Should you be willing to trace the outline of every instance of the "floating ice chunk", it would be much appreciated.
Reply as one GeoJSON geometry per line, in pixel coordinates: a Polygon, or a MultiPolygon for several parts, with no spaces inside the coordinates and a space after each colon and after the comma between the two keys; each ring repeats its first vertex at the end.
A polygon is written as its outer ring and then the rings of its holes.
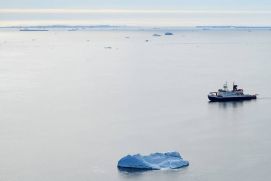
{"type": "Polygon", "coordinates": [[[155,153],[145,156],[139,154],[133,155],[128,155],[122,158],[118,161],[118,167],[123,169],[134,169],[151,170],[170,169],[175,169],[187,166],[190,165],[188,161],[182,159],[181,155],[177,152],[168,152],[164,153],[155,153]]]}

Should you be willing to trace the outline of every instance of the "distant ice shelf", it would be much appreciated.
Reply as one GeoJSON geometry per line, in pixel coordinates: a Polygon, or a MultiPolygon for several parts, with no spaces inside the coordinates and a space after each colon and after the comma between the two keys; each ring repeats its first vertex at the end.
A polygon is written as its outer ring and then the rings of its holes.
{"type": "Polygon", "coordinates": [[[167,152],[165,153],[153,153],[149,155],[144,156],[139,154],[133,155],[128,155],[122,158],[118,161],[118,167],[121,169],[131,169],[146,170],[150,170],[171,169],[176,169],[184,167],[189,165],[189,162],[185,160],[184,161],[179,152],[167,152]]]}
{"type": "MultiPolygon", "coordinates": [[[[73,31],[80,31],[101,30],[112,30],[116,31],[129,30],[135,31],[133,30],[140,31],[157,31],[161,33],[165,31],[164,35],[172,35],[174,34],[170,31],[175,31],[191,30],[195,31],[210,30],[217,31],[221,30],[226,31],[226,30],[231,31],[236,30],[240,31],[244,31],[253,30],[253,31],[260,30],[265,30],[269,31],[271,30],[271,26],[234,26],[230,25],[220,26],[210,26],[206,25],[200,26],[139,26],[117,25],[36,25],[8,26],[1,26],[0,24],[0,30],[17,30],[22,31],[30,29],[33,31],[33,29],[38,31],[43,30],[52,31],[50,30],[56,31],[60,30],[73,31]]],[[[162,34],[160,34],[155,34],[152,36],[158,36],[162,34]]]]}
{"type": "Polygon", "coordinates": [[[48,31],[50,30],[44,29],[20,29],[20,31],[48,31]]]}

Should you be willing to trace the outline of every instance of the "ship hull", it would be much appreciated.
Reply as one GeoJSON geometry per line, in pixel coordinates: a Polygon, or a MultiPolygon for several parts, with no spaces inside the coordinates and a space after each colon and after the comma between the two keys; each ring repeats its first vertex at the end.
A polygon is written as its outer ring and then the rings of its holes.
{"type": "Polygon", "coordinates": [[[239,101],[250,100],[258,98],[256,97],[258,96],[254,95],[238,96],[224,97],[214,96],[208,95],[208,99],[213,102],[219,102],[234,101],[239,101]]]}

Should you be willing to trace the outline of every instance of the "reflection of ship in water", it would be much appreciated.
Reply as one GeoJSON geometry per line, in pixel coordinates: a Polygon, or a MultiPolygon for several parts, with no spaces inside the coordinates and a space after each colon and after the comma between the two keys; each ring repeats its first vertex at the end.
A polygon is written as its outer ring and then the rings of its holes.
{"type": "MultiPolygon", "coordinates": [[[[250,104],[252,104],[255,100],[256,99],[249,101],[220,101],[222,102],[215,101],[217,102],[213,101],[210,101],[208,102],[209,108],[213,110],[213,109],[228,110],[236,110],[234,109],[239,108],[245,107],[250,104]]],[[[240,109],[236,109],[238,110],[240,109]]]]}
{"type": "Polygon", "coordinates": [[[232,102],[223,102],[219,103],[219,107],[226,108],[232,107],[233,108],[241,107],[245,104],[244,103],[243,101],[237,101],[239,102],[234,101],[232,102]]]}
{"type": "Polygon", "coordinates": [[[252,95],[248,94],[244,94],[243,89],[238,89],[236,84],[233,83],[233,89],[231,90],[228,89],[227,82],[225,85],[224,83],[223,89],[220,89],[216,92],[211,92],[208,94],[208,98],[210,101],[217,102],[234,101],[239,101],[255,99],[257,98],[257,96],[256,94],[252,95]]]}
{"type": "Polygon", "coordinates": [[[243,101],[225,101],[219,102],[209,101],[210,106],[211,105],[214,104],[218,105],[219,108],[234,108],[241,107],[245,104],[244,103],[243,101]]]}

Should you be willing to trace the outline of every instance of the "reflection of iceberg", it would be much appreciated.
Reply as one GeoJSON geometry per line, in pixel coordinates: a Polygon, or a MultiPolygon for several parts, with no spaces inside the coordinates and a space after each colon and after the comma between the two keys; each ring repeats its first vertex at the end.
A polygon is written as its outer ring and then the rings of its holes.
{"type": "Polygon", "coordinates": [[[112,49],[112,47],[110,46],[108,46],[103,48],[107,49],[112,49]]]}
{"type": "Polygon", "coordinates": [[[176,169],[190,165],[188,161],[182,159],[181,155],[177,152],[168,152],[166,153],[155,153],[145,156],[139,155],[141,154],[132,155],[128,155],[120,159],[118,163],[118,167],[123,169],[124,168],[136,169],[149,170],[171,169],[176,169]]]}

